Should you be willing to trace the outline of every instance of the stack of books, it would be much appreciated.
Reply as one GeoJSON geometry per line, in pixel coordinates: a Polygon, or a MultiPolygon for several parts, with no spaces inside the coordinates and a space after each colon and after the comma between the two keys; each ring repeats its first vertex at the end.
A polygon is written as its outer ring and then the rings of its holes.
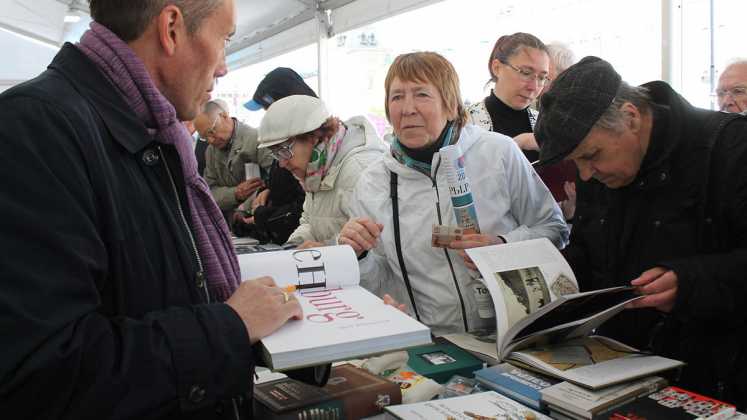
{"type": "Polygon", "coordinates": [[[600,390],[591,390],[566,382],[561,382],[546,388],[540,391],[542,400],[547,407],[550,415],[555,418],[577,419],[582,420],[608,418],[607,413],[616,407],[656,391],[668,384],[664,378],[655,376],[636,380],[627,383],[604,388],[600,390]]]}
{"type": "Polygon", "coordinates": [[[560,382],[560,380],[520,368],[507,363],[502,364],[475,371],[475,377],[479,384],[486,388],[491,389],[499,393],[525,405],[541,412],[548,413],[548,409],[542,397],[542,391],[560,382]]]}
{"type": "Polygon", "coordinates": [[[400,404],[403,398],[398,385],[350,364],[344,364],[333,367],[328,383],[323,387],[309,385],[290,378],[279,379],[256,385],[254,391],[254,410],[256,418],[271,420],[320,419],[349,419],[354,420],[375,415],[381,413],[386,406],[400,404]]]}

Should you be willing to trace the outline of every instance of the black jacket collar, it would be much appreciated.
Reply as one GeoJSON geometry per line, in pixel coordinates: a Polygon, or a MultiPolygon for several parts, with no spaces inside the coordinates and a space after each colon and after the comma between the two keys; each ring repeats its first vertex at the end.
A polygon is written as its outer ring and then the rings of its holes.
{"type": "Polygon", "coordinates": [[[94,63],[89,60],[86,56],[70,43],[65,43],[48,68],[61,73],[83,97],[87,98],[92,107],[101,117],[114,139],[124,147],[129,153],[135,154],[153,141],[144,124],[140,121],[115,88],[107,79],[94,63]]]}
{"type": "Polygon", "coordinates": [[[649,190],[669,185],[672,181],[673,160],[677,160],[677,155],[681,154],[683,143],[683,134],[689,131],[687,121],[692,118],[696,109],[664,82],[656,81],[642,85],[648,92],[652,100],[652,109],[653,123],[649,147],[638,174],[631,187],[640,190],[649,190]]]}

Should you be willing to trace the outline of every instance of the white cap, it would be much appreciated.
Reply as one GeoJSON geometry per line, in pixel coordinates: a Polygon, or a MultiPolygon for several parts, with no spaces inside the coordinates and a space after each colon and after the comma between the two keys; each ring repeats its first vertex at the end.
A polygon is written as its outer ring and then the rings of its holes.
{"type": "Polygon", "coordinates": [[[285,142],[288,138],[313,131],[323,125],[330,115],[324,103],[319,99],[311,96],[301,95],[292,95],[276,101],[268,108],[260,124],[258,136],[259,148],[264,148],[285,142]]]}

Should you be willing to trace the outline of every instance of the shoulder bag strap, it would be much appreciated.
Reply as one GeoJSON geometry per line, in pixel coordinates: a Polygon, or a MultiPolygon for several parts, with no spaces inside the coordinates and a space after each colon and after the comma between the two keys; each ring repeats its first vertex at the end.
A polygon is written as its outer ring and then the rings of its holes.
{"type": "Polygon", "coordinates": [[[399,224],[398,205],[398,196],[397,192],[398,184],[398,176],[395,172],[390,172],[390,195],[392,202],[393,220],[396,251],[403,279],[405,283],[410,300],[417,320],[420,321],[420,319],[407,271],[401,248],[401,244],[399,224]]]}

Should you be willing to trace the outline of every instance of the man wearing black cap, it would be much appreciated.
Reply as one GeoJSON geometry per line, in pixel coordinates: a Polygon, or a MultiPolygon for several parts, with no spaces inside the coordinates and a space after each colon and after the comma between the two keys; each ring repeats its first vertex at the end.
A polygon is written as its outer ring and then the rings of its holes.
{"type": "Polygon", "coordinates": [[[317,97],[316,93],[305,83],[300,75],[290,68],[278,67],[267,74],[259,84],[253,96],[252,100],[244,104],[247,109],[254,111],[262,109],[266,109],[274,102],[287,96],[296,95],[303,95],[317,97]]]}
{"type": "Polygon", "coordinates": [[[651,349],[660,354],[688,362],[678,382],[681,386],[737,404],[743,409],[747,407],[747,353],[744,342],[747,335],[747,312],[741,306],[747,302],[747,165],[747,118],[694,108],[664,82],[652,82],[636,88],[625,84],[608,62],[595,57],[587,57],[561,74],[542,98],[535,134],[541,148],[539,165],[570,159],[579,169],[577,209],[569,246],[563,251],[584,290],[632,284],[645,296],[630,306],[639,309],[625,311],[600,328],[600,333],[637,347],[651,349]]]}
{"type": "MultiPolygon", "coordinates": [[[[281,244],[286,242],[291,233],[298,227],[306,194],[300,184],[289,171],[279,166],[276,160],[270,168],[267,186],[257,197],[252,204],[253,216],[249,217],[244,217],[234,221],[232,226],[234,233],[240,236],[251,236],[263,242],[268,241],[281,244]]],[[[300,75],[290,68],[278,67],[267,74],[259,84],[251,100],[243,105],[248,109],[254,111],[261,109],[267,109],[274,102],[287,96],[296,95],[304,95],[317,97],[316,93],[305,83],[300,75]]]]}

